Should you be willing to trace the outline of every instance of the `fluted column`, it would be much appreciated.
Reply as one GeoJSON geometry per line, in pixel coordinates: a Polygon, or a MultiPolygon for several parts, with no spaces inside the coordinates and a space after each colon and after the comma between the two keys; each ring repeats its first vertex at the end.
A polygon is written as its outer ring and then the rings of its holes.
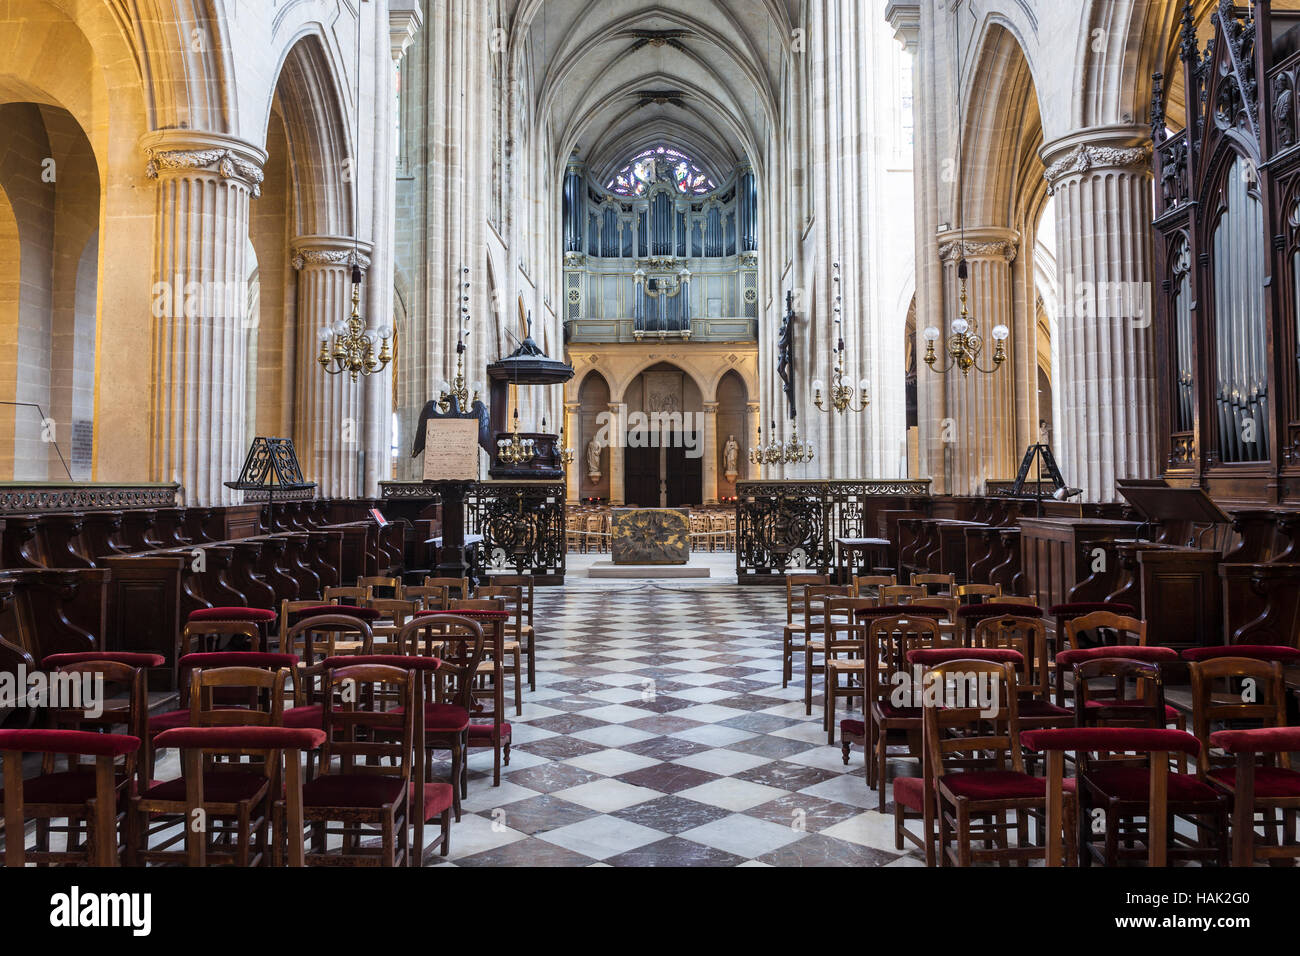
{"type": "Polygon", "coordinates": [[[718,500],[718,475],[719,471],[717,437],[717,415],[719,403],[706,401],[703,405],[704,411],[702,489],[703,504],[716,504],[718,500]]]}
{"type": "Polygon", "coordinates": [[[610,414],[609,435],[610,471],[609,504],[614,505],[622,505],[625,501],[624,459],[626,439],[626,402],[608,404],[610,414]]]}
{"type": "MultiPolygon", "coordinates": [[[[973,369],[965,377],[956,367],[948,371],[946,420],[940,423],[940,439],[950,460],[952,480],[949,491],[958,494],[983,493],[986,480],[1014,477],[1017,462],[1016,449],[1014,372],[1005,365],[989,375],[973,369]]],[[[976,364],[986,369],[993,367],[994,342],[990,331],[1000,323],[1013,330],[1013,336],[1029,334],[1017,327],[1013,317],[1013,289],[1011,264],[1016,256],[1019,238],[1012,229],[966,229],[964,247],[960,235],[951,233],[940,236],[940,255],[944,265],[945,300],[948,304],[936,349],[939,355],[936,368],[951,360],[945,351],[951,323],[960,311],[958,264],[964,252],[968,268],[967,292],[970,321],[984,344],[976,364]]]]}
{"type": "Polygon", "coordinates": [[[244,415],[248,338],[247,315],[247,256],[249,200],[259,195],[266,154],[253,145],[226,136],[185,131],[169,131],[148,135],[142,144],[148,157],[147,176],[157,181],[152,331],[153,388],[149,397],[151,425],[149,473],[154,480],[179,482],[186,505],[230,504],[238,498],[222,482],[237,479],[248,447],[244,415]]]}
{"type": "Polygon", "coordinates": [[[749,460],[749,450],[758,446],[754,442],[762,443],[758,438],[761,428],[761,407],[759,403],[752,402],[747,404],[748,437],[742,448],[744,455],[744,461],[748,462],[747,473],[750,480],[759,480],[762,476],[761,464],[755,463],[749,460]]]}
{"type": "Polygon", "coordinates": [[[1152,188],[1149,131],[1143,128],[1082,130],[1042,148],[1049,188],[1056,198],[1058,275],[1060,280],[1059,355],[1061,368],[1054,373],[1060,465],[1068,482],[1083,489],[1085,501],[1114,501],[1116,478],[1149,477],[1155,473],[1154,377],[1152,345],[1151,250],[1152,188]]]}
{"type": "Polygon", "coordinates": [[[301,237],[294,242],[294,267],[298,272],[296,353],[298,358],[294,419],[295,443],[305,476],[318,484],[318,494],[331,497],[352,497],[361,493],[360,453],[365,435],[362,416],[364,381],[352,382],[349,373],[329,374],[317,363],[320,330],[346,318],[351,312],[351,267],[355,258],[365,274],[370,264],[368,243],[355,247],[352,240],[342,237],[301,237]]]}
{"type": "Polygon", "coordinates": [[[575,505],[579,503],[581,491],[581,463],[584,457],[584,449],[574,444],[575,440],[574,436],[580,434],[580,422],[581,406],[580,402],[564,402],[564,434],[567,444],[575,449],[573,460],[566,465],[567,498],[568,504],[575,505]]]}

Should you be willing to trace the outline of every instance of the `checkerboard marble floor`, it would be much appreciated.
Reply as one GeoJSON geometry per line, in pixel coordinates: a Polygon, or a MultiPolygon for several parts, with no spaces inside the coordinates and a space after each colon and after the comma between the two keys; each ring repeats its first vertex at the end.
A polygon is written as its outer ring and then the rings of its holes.
{"type": "Polygon", "coordinates": [[[491,787],[491,753],[477,751],[471,758],[470,790],[461,822],[453,824],[450,856],[437,865],[654,866],[922,865],[915,852],[900,853],[894,848],[892,805],[877,813],[875,794],[866,788],[860,747],[845,767],[838,745],[826,745],[819,698],[812,717],[803,715],[801,661],[789,689],[781,688],[780,653],[785,591],[701,582],[642,582],[601,586],[577,581],[567,587],[537,590],[537,691],[525,694],[523,717],[511,717],[514,745],[499,788],[491,787]]]}

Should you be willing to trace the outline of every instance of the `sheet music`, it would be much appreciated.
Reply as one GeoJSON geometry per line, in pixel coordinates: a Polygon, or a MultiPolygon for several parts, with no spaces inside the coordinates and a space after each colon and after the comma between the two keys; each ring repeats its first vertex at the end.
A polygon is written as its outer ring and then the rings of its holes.
{"type": "Polygon", "coordinates": [[[423,479],[427,481],[473,481],[478,479],[479,451],[478,436],[479,422],[475,419],[430,419],[426,424],[426,439],[423,466],[423,479]]]}

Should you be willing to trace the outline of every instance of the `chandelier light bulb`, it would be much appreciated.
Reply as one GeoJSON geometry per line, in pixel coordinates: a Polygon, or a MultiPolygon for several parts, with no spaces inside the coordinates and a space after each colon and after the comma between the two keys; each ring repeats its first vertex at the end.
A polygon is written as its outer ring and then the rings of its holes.
{"type": "Polygon", "coordinates": [[[327,326],[325,327],[321,327],[318,331],[318,340],[322,343],[327,343],[332,334],[331,328],[327,326]]]}
{"type": "Polygon", "coordinates": [[[965,335],[969,330],[969,322],[965,319],[960,317],[952,321],[951,330],[954,335],[965,335]]]}
{"type": "Polygon", "coordinates": [[[936,327],[931,326],[926,328],[923,333],[924,339],[931,342],[938,340],[940,338],[941,334],[940,330],[936,327]]]}
{"type": "Polygon", "coordinates": [[[1008,327],[1003,324],[998,324],[991,331],[993,339],[1000,341],[1004,341],[1009,338],[1010,331],[1008,327]]]}

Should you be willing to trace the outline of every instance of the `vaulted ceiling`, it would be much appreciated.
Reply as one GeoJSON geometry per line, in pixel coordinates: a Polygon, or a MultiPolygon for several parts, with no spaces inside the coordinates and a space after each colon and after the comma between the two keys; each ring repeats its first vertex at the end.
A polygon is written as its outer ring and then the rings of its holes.
{"type": "Polygon", "coordinates": [[[604,183],[638,151],[656,145],[676,146],[692,156],[719,184],[729,179],[734,166],[747,158],[757,166],[762,146],[776,129],[783,72],[787,69],[802,0],[660,0],[651,4],[619,0],[504,0],[505,11],[517,39],[516,58],[533,91],[529,103],[534,131],[545,131],[554,148],[553,162],[561,165],[574,153],[587,164],[593,179],[604,183]]]}

